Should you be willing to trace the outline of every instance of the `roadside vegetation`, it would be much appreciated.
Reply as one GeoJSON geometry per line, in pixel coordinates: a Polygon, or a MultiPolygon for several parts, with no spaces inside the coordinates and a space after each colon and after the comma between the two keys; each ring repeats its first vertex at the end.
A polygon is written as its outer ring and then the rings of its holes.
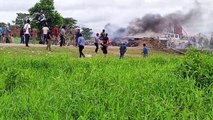
{"type": "MultiPolygon", "coordinates": [[[[59,119],[137,119],[145,120],[156,119],[196,119],[209,120],[213,119],[213,59],[212,55],[198,52],[192,49],[184,56],[180,56],[161,53],[154,51],[147,59],[136,55],[132,52],[128,51],[126,59],[118,60],[118,53],[112,52],[116,50],[110,49],[111,56],[103,57],[100,53],[97,55],[93,54],[92,58],[78,59],[77,48],[54,48],[52,53],[45,51],[44,48],[0,47],[0,119],[48,119],[52,120],[59,119]]],[[[86,48],[86,52],[91,51],[90,48],[86,48]]]]}

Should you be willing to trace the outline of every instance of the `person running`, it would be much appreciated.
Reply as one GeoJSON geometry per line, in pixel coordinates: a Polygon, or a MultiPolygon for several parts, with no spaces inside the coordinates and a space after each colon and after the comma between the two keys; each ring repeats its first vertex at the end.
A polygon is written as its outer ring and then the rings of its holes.
{"type": "Polygon", "coordinates": [[[60,47],[62,47],[64,45],[65,41],[66,30],[66,26],[63,26],[60,32],[60,47]]]}
{"type": "Polygon", "coordinates": [[[80,59],[83,55],[84,58],[85,56],[83,52],[83,51],[85,44],[85,39],[82,35],[81,33],[79,34],[78,43],[79,49],[80,59]]]}
{"type": "Polygon", "coordinates": [[[54,38],[53,45],[58,45],[59,33],[58,25],[57,24],[54,28],[53,33],[54,38]]]}
{"type": "Polygon", "coordinates": [[[127,50],[127,47],[125,43],[122,43],[120,46],[120,59],[123,59],[127,50]]]}
{"type": "Polygon", "coordinates": [[[26,47],[29,47],[28,43],[29,45],[30,33],[31,25],[30,24],[30,20],[27,20],[26,25],[25,23],[24,28],[25,34],[24,32],[25,38],[26,47]]]}
{"type": "Polygon", "coordinates": [[[51,51],[51,41],[53,38],[51,27],[48,31],[47,36],[47,48],[46,49],[50,51],[51,51]]]}
{"type": "Polygon", "coordinates": [[[24,44],[25,43],[25,39],[24,35],[25,37],[24,32],[24,26],[22,26],[22,28],[20,30],[20,36],[21,40],[20,44],[24,44]]]}
{"type": "Polygon", "coordinates": [[[0,43],[3,43],[3,29],[1,23],[0,26],[0,43]]]}
{"type": "Polygon", "coordinates": [[[96,47],[95,52],[98,53],[99,48],[99,44],[100,40],[99,37],[99,33],[97,33],[95,39],[95,43],[94,43],[96,47]]]}
{"type": "Polygon", "coordinates": [[[143,55],[144,57],[148,57],[148,49],[146,45],[147,44],[143,44],[143,55]]]}
{"type": "Polygon", "coordinates": [[[108,49],[107,51],[108,47],[109,40],[107,32],[104,38],[103,37],[103,42],[101,43],[102,47],[103,54],[106,56],[108,53],[108,49]]]}
{"type": "Polygon", "coordinates": [[[48,26],[47,25],[46,23],[45,26],[42,28],[43,32],[43,44],[47,43],[47,34],[49,30],[48,26]]]}

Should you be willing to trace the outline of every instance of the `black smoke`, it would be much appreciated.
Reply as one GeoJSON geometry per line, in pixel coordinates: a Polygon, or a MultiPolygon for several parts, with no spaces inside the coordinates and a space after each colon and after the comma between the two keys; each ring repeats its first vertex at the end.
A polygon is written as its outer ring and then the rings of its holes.
{"type": "Polygon", "coordinates": [[[113,24],[109,23],[107,25],[106,24],[104,28],[108,34],[110,38],[110,39],[114,41],[115,40],[117,40],[125,36],[126,30],[126,29],[113,24]]]}
{"type": "Polygon", "coordinates": [[[195,4],[195,8],[191,9],[191,10],[184,14],[183,12],[179,11],[163,16],[159,14],[147,14],[141,18],[138,18],[132,21],[127,28],[126,32],[128,33],[126,34],[136,35],[134,34],[139,34],[147,32],[151,32],[160,33],[168,31],[172,31],[174,29],[172,29],[174,25],[178,25],[180,26],[185,25],[201,19],[199,19],[201,16],[201,12],[199,3],[196,0],[195,4]]]}

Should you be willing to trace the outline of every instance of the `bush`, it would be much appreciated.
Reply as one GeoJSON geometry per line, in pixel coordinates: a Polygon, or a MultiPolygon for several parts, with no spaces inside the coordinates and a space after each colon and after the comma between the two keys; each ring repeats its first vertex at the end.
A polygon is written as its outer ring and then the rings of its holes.
{"type": "Polygon", "coordinates": [[[26,75],[25,73],[24,75],[24,72],[19,70],[13,69],[9,71],[6,75],[5,82],[4,80],[5,86],[5,91],[12,92],[17,88],[20,87],[18,88],[22,87],[20,88],[27,86],[27,85],[29,81],[26,75]]]}
{"type": "Polygon", "coordinates": [[[210,86],[213,82],[213,65],[208,60],[208,56],[205,56],[207,55],[201,53],[197,50],[194,48],[190,48],[192,49],[188,50],[180,67],[181,68],[178,68],[181,73],[181,75],[185,78],[191,78],[195,80],[196,82],[196,86],[198,86],[200,88],[204,88],[210,86]]]}

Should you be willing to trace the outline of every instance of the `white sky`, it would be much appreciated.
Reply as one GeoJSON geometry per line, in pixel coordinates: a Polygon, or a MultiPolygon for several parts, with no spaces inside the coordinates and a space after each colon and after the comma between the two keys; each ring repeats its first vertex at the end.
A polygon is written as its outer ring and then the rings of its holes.
{"type": "MultiPolygon", "coordinates": [[[[78,20],[79,25],[93,28],[95,31],[100,30],[108,23],[110,23],[125,27],[135,18],[141,17],[148,13],[158,13],[163,15],[177,11],[181,11],[185,12],[189,11],[189,9],[193,7],[195,0],[55,0],[55,8],[60,12],[63,17],[72,17],[78,20]]],[[[35,3],[40,0],[0,0],[0,22],[10,22],[16,18],[16,13],[21,12],[27,12],[29,8],[31,8],[35,3]]],[[[200,30],[203,32],[207,32],[206,27],[212,26],[213,29],[213,24],[212,20],[213,10],[211,7],[213,6],[213,0],[198,0],[201,4],[202,8],[204,12],[202,17],[205,20],[200,22],[205,22],[200,30]]]]}

